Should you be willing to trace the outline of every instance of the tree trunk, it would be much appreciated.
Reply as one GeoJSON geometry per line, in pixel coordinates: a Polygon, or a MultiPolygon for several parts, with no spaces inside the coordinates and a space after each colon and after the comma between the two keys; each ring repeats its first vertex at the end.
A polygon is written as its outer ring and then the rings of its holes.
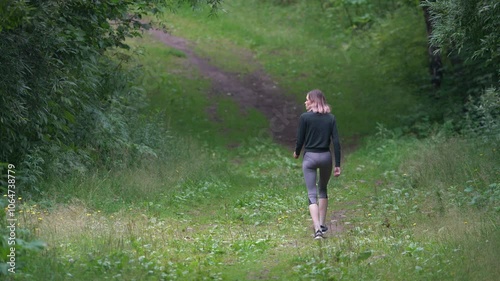
{"type": "Polygon", "coordinates": [[[441,56],[436,52],[437,48],[431,45],[430,40],[432,35],[433,29],[432,23],[430,17],[430,12],[428,6],[424,5],[423,8],[426,25],[426,27],[428,38],[428,44],[429,64],[429,68],[431,76],[431,82],[436,90],[439,88],[443,77],[441,56]]]}

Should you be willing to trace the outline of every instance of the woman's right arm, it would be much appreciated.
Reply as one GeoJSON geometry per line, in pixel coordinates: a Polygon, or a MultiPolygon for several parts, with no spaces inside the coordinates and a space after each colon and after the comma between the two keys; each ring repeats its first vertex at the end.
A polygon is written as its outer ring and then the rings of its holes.
{"type": "Polygon", "coordinates": [[[295,158],[298,158],[300,155],[302,147],[304,143],[305,137],[305,121],[303,116],[301,115],[300,119],[299,120],[299,126],[297,131],[296,144],[294,155],[295,158]]]}

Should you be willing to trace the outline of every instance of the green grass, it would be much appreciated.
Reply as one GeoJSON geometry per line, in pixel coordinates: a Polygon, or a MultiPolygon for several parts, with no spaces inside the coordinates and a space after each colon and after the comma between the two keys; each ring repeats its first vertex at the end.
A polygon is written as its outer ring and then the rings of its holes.
{"type": "Polygon", "coordinates": [[[141,40],[130,41],[131,45],[142,53],[137,62],[141,64],[144,74],[140,83],[146,90],[151,104],[147,111],[166,112],[166,122],[169,129],[188,138],[200,139],[209,146],[233,146],[250,138],[258,135],[261,130],[268,127],[268,122],[262,114],[254,109],[243,110],[233,100],[228,97],[213,94],[207,95],[211,90],[211,83],[196,70],[191,67],[185,54],[180,51],[168,47],[145,34],[141,40]]]}
{"type": "Polygon", "coordinates": [[[226,12],[221,12],[217,18],[208,18],[206,10],[202,9],[194,13],[188,9],[180,9],[176,15],[168,15],[161,19],[172,33],[189,39],[196,43],[196,51],[199,55],[209,57],[223,69],[234,70],[234,66],[239,64],[241,73],[248,73],[248,55],[227,60],[230,55],[252,52],[254,58],[287,93],[302,101],[307,92],[315,88],[322,89],[342,125],[340,129],[344,137],[375,133],[376,122],[386,124],[391,127],[401,125],[398,115],[405,115],[414,111],[414,106],[422,95],[416,85],[424,83],[427,78],[426,43],[425,27],[419,10],[403,9],[392,16],[377,23],[371,33],[354,36],[325,23],[320,5],[299,4],[286,7],[263,4],[258,1],[230,1],[224,5],[226,12]]]}
{"type": "MultiPolygon", "coordinates": [[[[467,192],[467,181],[440,189],[442,202],[435,199],[436,187],[414,182],[418,177],[415,168],[421,161],[432,166],[437,160],[420,158],[420,154],[453,143],[455,152],[466,151],[470,145],[452,140],[433,144],[414,139],[400,140],[374,140],[345,159],[343,175],[330,183],[330,216],[341,209],[347,217],[329,224],[340,224],[344,230],[321,241],[313,240],[299,160],[291,158],[288,151],[272,143],[257,141],[248,147],[235,149],[230,155],[214,150],[195,149],[182,150],[174,160],[184,159],[184,163],[156,161],[148,168],[117,171],[88,178],[71,177],[51,186],[45,186],[44,202],[24,202],[21,226],[30,233],[46,242],[48,248],[19,258],[25,262],[16,276],[17,280],[60,280],[72,279],[81,280],[112,278],[158,280],[249,280],[258,279],[303,280],[317,279],[374,280],[492,280],[499,272],[494,264],[499,258],[499,229],[498,210],[500,197],[497,190],[486,203],[471,204],[475,195],[467,192]]],[[[495,183],[498,179],[498,169],[483,172],[484,182],[495,183]]],[[[448,154],[445,150],[433,151],[437,159],[448,154]]],[[[441,175],[428,173],[428,181],[438,180],[441,175]]],[[[467,156],[473,161],[482,156],[472,153],[467,156]]],[[[489,164],[498,164],[496,158],[490,157],[489,164]]],[[[489,186],[477,186],[484,193],[489,186]]],[[[461,170],[457,169],[450,172],[459,175],[461,170]]]]}

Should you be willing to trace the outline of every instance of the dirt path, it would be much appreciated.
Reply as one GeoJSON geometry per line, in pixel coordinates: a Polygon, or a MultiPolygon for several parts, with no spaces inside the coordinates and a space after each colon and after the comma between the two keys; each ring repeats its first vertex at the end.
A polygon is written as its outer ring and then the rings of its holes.
{"type": "MultiPolygon", "coordinates": [[[[252,60],[250,55],[245,58],[245,63],[251,64],[253,69],[258,69],[250,74],[233,73],[225,71],[211,64],[209,60],[201,57],[195,54],[192,49],[192,43],[182,38],[173,36],[161,30],[149,30],[149,33],[165,44],[184,52],[187,56],[188,62],[192,67],[198,69],[203,76],[212,81],[212,87],[211,94],[217,96],[229,96],[238,104],[243,112],[250,108],[254,108],[261,112],[269,121],[270,127],[262,131],[262,135],[270,134],[276,142],[280,143],[289,147],[294,147],[295,143],[298,118],[303,111],[303,105],[291,97],[286,95],[282,89],[265,73],[260,65],[256,61],[252,60]]],[[[215,108],[210,108],[210,112],[216,112],[215,108]]]]}

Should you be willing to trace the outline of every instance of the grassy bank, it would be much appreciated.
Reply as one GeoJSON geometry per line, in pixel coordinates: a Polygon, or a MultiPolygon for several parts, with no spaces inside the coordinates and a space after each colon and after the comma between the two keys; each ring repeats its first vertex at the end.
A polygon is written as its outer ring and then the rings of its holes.
{"type": "Polygon", "coordinates": [[[150,101],[150,105],[147,110],[154,112],[162,112],[166,117],[167,128],[184,137],[201,140],[202,144],[212,146],[229,146],[246,141],[255,136],[264,128],[269,126],[265,117],[255,109],[248,109],[243,113],[239,105],[226,95],[216,95],[208,94],[211,90],[211,85],[209,80],[203,76],[187,62],[186,54],[155,40],[151,35],[145,34],[141,41],[130,41],[130,45],[146,55],[140,56],[140,62],[144,67],[144,75],[139,83],[147,89],[147,95],[150,101]]]}
{"type": "Polygon", "coordinates": [[[349,33],[344,30],[326,23],[320,5],[311,5],[305,2],[283,7],[265,3],[265,1],[231,1],[225,4],[225,12],[221,12],[216,18],[207,17],[209,11],[202,9],[194,12],[187,8],[180,8],[175,15],[167,15],[160,19],[173,35],[180,35],[194,42],[199,55],[212,58],[212,62],[220,67],[232,71],[236,69],[244,73],[252,71],[247,62],[249,56],[257,61],[289,95],[297,97],[298,101],[302,102],[305,93],[315,88],[323,90],[332,106],[336,115],[343,123],[343,136],[374,134],[377,123],[383,123],[389,126],[400,126],[399,114],[410,114],[417,109],[418,97],[422,97],[420,85],[427,80],[426,41],[425,27],[420,10],[404,8],[387,18],[376,23],[370,32],[349,33]]]}

